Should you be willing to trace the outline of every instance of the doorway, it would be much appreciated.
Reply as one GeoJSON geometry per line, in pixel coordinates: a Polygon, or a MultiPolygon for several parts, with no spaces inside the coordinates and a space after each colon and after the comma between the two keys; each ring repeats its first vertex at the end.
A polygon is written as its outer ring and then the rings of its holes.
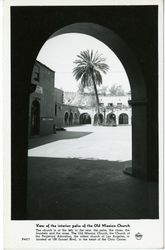
{"type": "Polygon", "coordinates": [[[40,104],[38,100],[34,100],[32,103],[31,108],[31,134],[32,136],[37,135],[39,135],[40,131],[40,104]]]}
{"type": "Polygon", "coordinates": [[[128,115],[124,113],[123,113],[119,115],[119,124],[128,124],[128,115]]]}

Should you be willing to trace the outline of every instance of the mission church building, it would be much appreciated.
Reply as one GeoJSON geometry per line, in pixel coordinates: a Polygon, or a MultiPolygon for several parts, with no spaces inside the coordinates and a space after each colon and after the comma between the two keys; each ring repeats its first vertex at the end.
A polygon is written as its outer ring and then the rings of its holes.
{"type": "Polygon", "coordinates": [[[54,84],[55,72],[46,66],[41,63],[37,61],[36,60],[33,70],[31,79],[31,83],[36,86],[35,91],[30,95],[29,112],[29,135],[31,136],[38,135],[42,135],[49,134],[53,133],[54,113],[54,104],[53,106],[54,98],[54,84]]]}
{"type": "MultiPolygon", "coordinates": [[[[129,102],[131,99],[131,93],[123,95],[125,94],[119,96],[103,95],[99,94],[100,110],[100,115],[99,113],[101,125],[110,126],[127,125],[131,125],[132,123],[132,109],[130,105],[129,106],[129,102]]],[[[91,94],[87,93],[86,93],[64,92],[64,100],[66,104],[78,106],[79,108],[80,115],[79,124],[92,124],[94,125],[98,123],[98,114],[97,112],[95,96],[91,94]]]]}
{"type": "Polygon", "coordinates": [[[31,80],[32,85],[35,87],[35,91],[30,94],[29,113],[29,136],[44,135],[55,133],[57,129],[61,129],[65,126],[71,126],[79,124],[79,114],[78,107],[71,105],[65,105],[63,102],[63,91],[59,89],[54,87],[55,81],[55,72],[40,62],[36,61],[33,70],[31,80]]]}
{"type": "MultiPolygon", "coordinates": [[[[72,126],[88,124],[97,124],[98,117],[95,105],[95,97],[91,95],[82,95],[78,93],[69,92],[65,92],[62,90],[54,87],[55,83],[55,72],[40,62],[36,61],[33,70],[31,80],[32,85],[35,87],[35,91],[30,94],[29,113],[29,136],[46,135],[56,133],[56,131],[68,126],[72,126]]],[[[131,125],[132,121],[132,113],[131,108],[127,102],[131,99],[131,95],[121,96],[113,96],[99,95],[100,105],[100,116],[101,124],[108,126],[127,125],[131,125]]]]}

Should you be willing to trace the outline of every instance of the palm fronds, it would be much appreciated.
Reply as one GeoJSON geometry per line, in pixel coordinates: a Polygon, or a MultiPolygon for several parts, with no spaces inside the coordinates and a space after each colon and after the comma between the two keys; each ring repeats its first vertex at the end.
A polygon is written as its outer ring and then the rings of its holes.
{"type": "Polygon", "coordinates": [[[81,79],[81,82],[84,88],[92,85],[91,77],[94,76],[95,76],[95,81],[97,85],[101,85],[102,83],[102,77],[100,72],[103,72],[105,75],[109,69],[109,67],[105,62],[106,59],[100,54],[96,50],[95,55],[92,49],[91,52],[88,50],[85,51],[81,51],[79,55],[77,55],[78,59],[75,60],[74,63],[76,66],[73,70],[73,75],[77,81],[81,79]]]}
{"type": "MultiPolygon", "coordinates": [[[[84,50],[86,51],[81,51],[79,55],[77,55],[77,59],[74,62],[75,66],[76,65],[73,70],[73,75],[77,81],[81,80],[81,88],[91,87],[92,86],[94,90],[96,99],[96,105],[98,110],[98,114],[100,113],[99,100],[97,89],[96,85],[100,86],[102,83],[102,79],[101,72],[105,74],[106,74],[109,69],[109,66],[105,63],[106,59],[100,54],[96,50],[95,54],[92,49],[91,52],[88,50],[84,50]]],[[[101,123],[100,118],[98,118],[98,122],[99,124],[101,123]]]]}

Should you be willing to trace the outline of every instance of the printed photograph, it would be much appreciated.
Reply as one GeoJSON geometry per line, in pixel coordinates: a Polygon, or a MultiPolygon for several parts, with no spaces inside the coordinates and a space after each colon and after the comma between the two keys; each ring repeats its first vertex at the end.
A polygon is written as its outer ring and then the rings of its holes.
{"type": "Polygon", "coordinates": [[[159,199],[158,186],[159,182],[158,139],[158,6],[153,6],[11,6],[11,220],[90,220],[159,219],[159,199]]]}

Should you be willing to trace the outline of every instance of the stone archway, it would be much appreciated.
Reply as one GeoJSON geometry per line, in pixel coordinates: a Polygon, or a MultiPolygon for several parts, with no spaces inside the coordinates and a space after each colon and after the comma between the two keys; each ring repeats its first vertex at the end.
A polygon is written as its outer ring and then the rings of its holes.
{"type": "Polygon", "coordinates": [[[20,11],[19,7],[11,8],[11,15],[12,19],[11,34],[12,52],[11,69],[12,129],[12,184],[13,188],[12,193],[12,218],[17,219],[25,218],[26,204],[27,154],[28,115],[28,100],[29,92],[34,90],[34,86],[30,85],[31,74],[36,57],[42,45],[53,32],[57,31],[54,35],[70,32],[84,33],[92,36],[100,40],[110,47],[122,62],[126,70],[131,85],[132,93],[132,101],[131,101],[133,117],[132,118],[132,155],[133,175],[151,180],[158,180],[158,104],[157,49],[157,7],[141,7],[143,8],[129,6],[128,8],[106,6],[106,12],[104,6],[98,8],[94,6],[84,7],[79,8],[75,7],[77,15],[74,16],[75,9],[69,7],[46,7],[47,11],[39,6],[34,8],[26,8],[20,11]],[[134,22],[130,23],[131,17],[138,21],[135,28],[136,32],[134,40],[129,34],[134,31],[134,22]],[[146,34],[145,38],[141,36],[143,32],[141,28],[145,22],[145,29],[151,30],[146,34]],[[112,29],[122,37],[126,39],[126,43],[118,36],[109,29],[112,29]],[[117,19],[119,14],[123,25],[118,25],[117,19]],[[60,28],[70,23],[74,23],[61,29],[60,28]],[[146,46],[150,40],[152,46],[146,46]],[[94,23],[102,24],[105,26],[95,25],[94,23]],[[84,8],[85,8],[87,15],[84,16],[84,8]],[[26,36],[31,37],[30,43],[26,36]],[[93,23],[79,23],[84,21],[93,23]],[[128,49],[132,47],[133,53],[128,49]],[[62,14],[58,15],[59,9],[62,14]],[[139,63],[136,61],[140,58],[139,63]],[[107,18],[111,15],[111,19],[107,18]],[[124,16],[128,16],[127,20],[124,16]]]}
{"type": "Polygon", "coordinates": [[[143,178],[147,178],[147,116],[147,103],[146,86],[143,75],[138,62],[136,58],[125,42],[116,34],[113,31],[102,26],[94,23],[75,23],[70,25],[66,26],[52,34],[50,38],[63,34],[68,33],[81,33],[89,35],[101,41],[109,47],[117,56],[119,58],[125,69],[129,80],[131,89],[132,99],[129,104],[132,106],[132,168],[127,171],[135,176],[143,178]],[[141,147],[138,146],[141,145],[141,147]]]}

